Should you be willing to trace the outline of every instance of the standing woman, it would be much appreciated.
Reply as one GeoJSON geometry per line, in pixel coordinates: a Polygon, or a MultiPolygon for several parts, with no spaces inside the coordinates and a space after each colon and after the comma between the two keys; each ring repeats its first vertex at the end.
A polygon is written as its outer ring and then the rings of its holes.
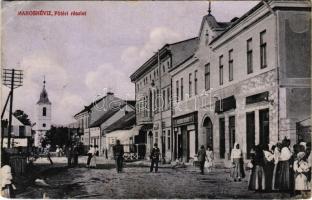
{"type": "Polygon", "coordinates": [[[243,164],[243,157],[242,152],[238,143],[235,143],[231,153],[231,161],[234,167],[234,171],[232,175],[235,182],[236,180],[241,181],[241,179],[245,177],[244,169],[243,164]]]}
{"type": "Polygon", "coordinates": [[[279,161],[277,165],[276,174],[275,184],[275,188],[283,192],[291,192],[292,190],[292,180],[293,182],[292,174],[293,174],[291,170],[290,165],[292,154],[289,147],[290,143],[290,141],[289,140],[285,138],[282,142],[282,146],[281,153],[279,157],[279,161]]]}
{"type": "Polygon", "coordinates": [[[272,180],[274,168],[274,152],[273,154],[274,149],[272,148],[275,148],[273,144],[271,143],[269,144],[264,146],[263,152],[264,154],[264,164],[265,182],[265,189],[268,193],[269,192],[272,190],[272,180]]]}
{"type": "Polygon", "coordinates": [[[212,171],[213,163],[214,156],[213,153],[212,148],[209,146],[208,146],[206,151],[207,163],[207,171],[210,172],[212,171]]]}
{"type": "Polygon", "coordinates": [[[274,153],[274,168],[273,172],[272,185],[272,189],[274,190],[278,190],[278,185],[275,180],[276,180],[278,173],[277,174],[278,170],[277,170],[280,154],[282,146],[282,145],[279,141],[276,145],[276,146],[273,151],[274,153]]]}
{"type": "Polygon", "coordinates": [[[306,194],[311,188],[311,187],[308,181],[308,177],[307,177],[310,170],[310,167],[307,161],[306,160],[305,152],[299,152],[297,155],[297,159],[294,163],[294,167],[293,167],[295,174],[295,191],[303,193],[302,194],[304,199],[305,197],[306,199],[306,194]]]}

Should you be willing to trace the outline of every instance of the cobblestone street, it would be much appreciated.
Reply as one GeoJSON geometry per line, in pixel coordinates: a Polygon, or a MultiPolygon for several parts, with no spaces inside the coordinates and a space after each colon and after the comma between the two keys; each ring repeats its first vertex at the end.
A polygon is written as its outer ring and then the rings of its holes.
{"type": "Polygon", "coordinates": [[[191,166],[184,168],[172,169],[168,167],[159,169],[159,173],[149,173],[149,168],[145,166],[141,166],[131,163],[127,163],[123,173],[117,174],[111,161],[105,164],[99,165],[99,169],[88,169],[81,165],[79,168],[53,167],[49,173],[44,177],[46,181],[50,186],[44,187],[40,187],[33,185],[26,187],[23,191],[16,196],[19,198],[42,198],[44,193],[48,198],[240,198],[256,198],[260,199],[265,198],[289,198],[289,196],[278,193],[258,193],[247,190],[247,178],[241,182],[234,182],[229,179],[229,169],[215,169],[211,174],[200,175],[198,169],[191,166]]]}

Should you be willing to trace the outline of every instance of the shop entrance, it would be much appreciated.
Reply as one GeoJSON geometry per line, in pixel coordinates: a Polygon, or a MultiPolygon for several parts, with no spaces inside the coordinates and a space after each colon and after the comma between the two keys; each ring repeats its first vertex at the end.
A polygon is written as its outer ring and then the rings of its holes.
{"type": "Polygon", "coordinates": [[[212,148],[213,150],[213,125],[210,118],[208,117],[206,117],[203,124],[205,133],[206,135],[206,145],[212,148]]]}

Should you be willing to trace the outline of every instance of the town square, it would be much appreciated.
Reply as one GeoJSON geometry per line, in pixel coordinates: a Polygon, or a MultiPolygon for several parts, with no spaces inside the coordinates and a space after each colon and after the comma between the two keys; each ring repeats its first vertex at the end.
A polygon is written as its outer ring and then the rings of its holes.
{"type": "Polygon", "coordinates": [[[47,199],[194,199],[311,199],[311,169],[312,163],[311,142],[311,2],[303,0],[297,1],[263,0],[257,1],[74,1],[30,1],[24,2],[2,1],[2,28],[1,107],[1,196],[6,198],[47,199]]]}

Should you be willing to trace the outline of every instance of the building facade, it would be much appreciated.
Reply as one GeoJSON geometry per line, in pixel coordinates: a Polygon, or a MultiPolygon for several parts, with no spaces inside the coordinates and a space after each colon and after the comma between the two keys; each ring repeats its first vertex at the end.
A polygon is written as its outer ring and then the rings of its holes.
{"type": "Polygon", "coordinates": [[[46,91],[45,85],[46,81],[44,79],[43,84],[43,88],[40,94],[40,98],[36,104],[35,111],[35,123],[36,123],[34,128],[35,132],[34,141],[34,145],[37,147],[41,145],[41,141],[45,136],[46,132],[51,129],[52,111],[52,104],[49,99],[48,96],[47,89],[46,91]]]}
{"type": "Polygon", "coordinates": [[[310,73],[311,62],[310,57],[310,46],[311,26],[310,13],[311,7],[310,2],[302,1],[270,1],[266,3],[262,1],[240,18],[236,18],[227,23],[217,21],[210,12],[204,17],[200,28],[198,50],[180,65],[170,71],[172,78],[173,113],[173,147],[175,156],[186,161],[193,158],[200,145],[211,146],[215,153],[215,157],[223,163],[228,164],[231,150],[236,141],[240,144],[245,157],[249,158],[249,152],[254,145],[280,141],[285,137],[290,138],[293,145],[296,141],[296,122],[308,118],[311,112],[310,73]]]}
{"type": "Polygon", "coordinates": [[[171,44],[164,45],[160,50],[133,73],[130,78],[133,83],[135,83],[135,96],[137,104],[136,107],[136,117],[137,125],[142,127],[139,133],[145,138],[146,144],[147,158],[154,143],[157,143],[160,149],[162,158],[165,160],[171,160],[172,156],[172,143],[171,139],[172,135],[171,115],[171,98],[172,94],[171,87],[171,77],[169,73],[169,70],[177,65],[186,58],[193,54],[197,45],[197,38],[192,38],[187,40],[171,44]]]}
{"type": "Polygon", "coordinates": [[[135,105],[134,101],[127,101],[119,98],[115,96],[112,92],[108,92],[106,96],[98,99],[82,110],[73,117],[77,120],[78,127],[79,125],[79,130],[83,130],[83,143],[86,149],[88,149],[90,145],[98,146],[100,154],[103,154],[105,148],[107,148],[106,141],[106,128],[108,127],[123,117],[129,112],[135,112],[135,105]]]}

